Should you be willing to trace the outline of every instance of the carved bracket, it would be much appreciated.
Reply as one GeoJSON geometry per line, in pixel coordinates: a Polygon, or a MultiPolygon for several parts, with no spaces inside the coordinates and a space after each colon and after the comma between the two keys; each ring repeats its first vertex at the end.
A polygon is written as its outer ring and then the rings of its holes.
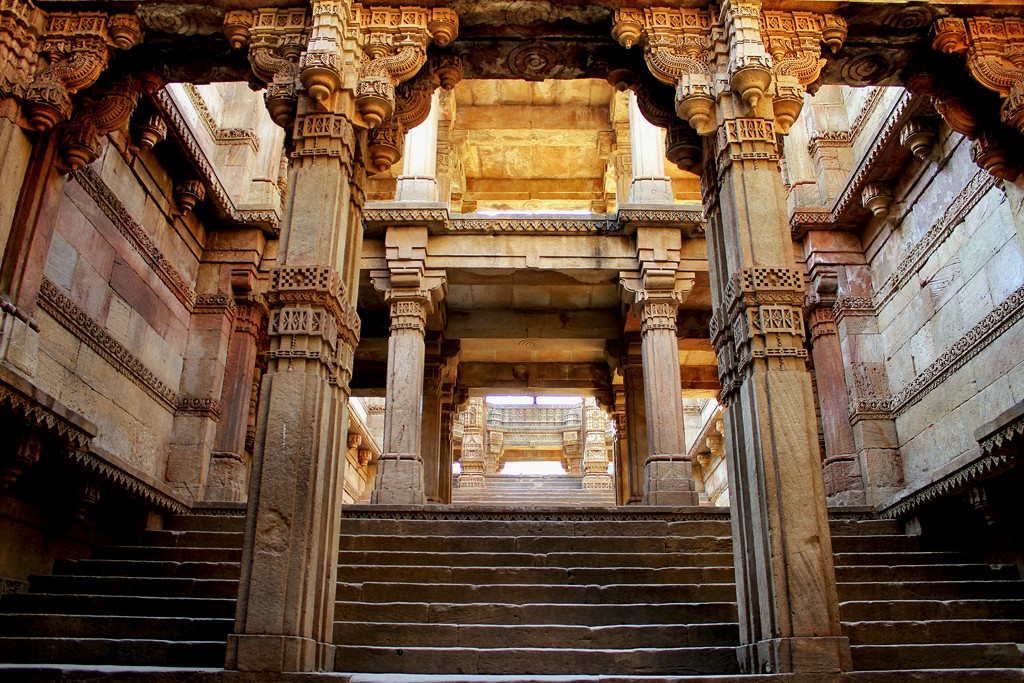
{"type": "MultiPolygon", "coordinates": [[[[785,135],[802,108],[804,91],[818,80],[824,61],[821,57],[821,46],[825,45],[834,53],[842,46],[847,34],[846,22],[840,16],[805,12],[760,11],[760,4],[746,0],[733,0],[724,4],[718,17],[710,10],[666,8],[620,9],[614,15],[612,36],[625,47],[643,45],[645,60],[652,74],[660,81],[675,87],[675,113],[703,136],[716,131],[716,75],[722,69],[732,91],[751,112],[766,95],[772,96],[775,125],[785,135]],[[724,63],[726,44],[732,44],[728,62],[724,63]]],[[[619,78],[623,87],[635,87],[635,80],[619,78]]]]}
{"type": "Polygon", "coordinates": [[[363,51],[371,59],[362,66],[356,91],[356,105],[368,128],[375,128],[395,112],[395,86],[412,78],[426,62],[426,48],[432,42],[443,48],[458,36],[458,16],[454,11],[446,8],[429,9],[413,7],[391,8],[383,7],[360,11],[360,24],[364,39],[363,51]]]}
{"type": "Polygon", "coordinates": [[[25,95],[26,126],[32,130],[47,131],[70,118],[72,110],[72,95],[92,86],[106,68],[112,51],[116,49],[128,49],[142,41],[141,21],[134,15],[108,15],[104,13],[74,13],[62,12],[49,14],[40,51],[47,59],[48,65],[39,72],[27,89],[25,95]]]}
{"type": "Polygon", "coordinates": [[[138,102],[140,95],[139,84],[133,79],[121,79],[91,89],[78,108],[64,132],[61,150],[61,162],[65,171],[76,171],[96,160],[99,156],[102,136],[126,126],[138,102]]]}
{"type": "Polygon", "coordinates": [[[1021,51],[1021,44],[1024,39],[1024,20],[1013,17],[1002,18],[976,17],[967,19],[953,18],[940,18],[935,22],[933,47],[945,53],[962,55],[966,58],[967,66],[974,78],[985,87],[997,93],[1005,100],[1001,109],[1001,117],[1004,122],[1024,132],[1024,58],[1021,51]]]}

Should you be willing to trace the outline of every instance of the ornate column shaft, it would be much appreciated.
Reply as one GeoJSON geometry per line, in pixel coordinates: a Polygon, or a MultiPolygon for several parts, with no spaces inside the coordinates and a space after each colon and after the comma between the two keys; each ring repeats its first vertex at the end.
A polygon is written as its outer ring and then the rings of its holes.
{"type": "Polygon", "coordinates": [[[690,506],[699,504],[693,480],[690,461],[687,455],[682,417],[681,383],[676,328],[677,301],[673,299],[649,299],[638,305],[640,315],[648,448],[645,464],[644,505],[690,506]]]}
{"type": "Polygon", "coordinates": [[[459,479],[459,488],[483,488],[487,485],[484,475],[485,464],[484,439],[485,407],[481,398],[470,399],[468,406],[463,413],[463,434],[461,450],[461,464],[462,470],[459,479]]]}
{"type": "Polygon", "coordinates": [[[817,278],[812,306],[808,318],[814,368],[825,446],[822,468],[827,500],[834,505],[866,505],[862,474],[848,412],[850,397],[847,386],[842,352],[833,307],[835,302],[836,280],[834,275],[830,277],[822,276],[817,278]]]}
{"type": "MultiPolygon", "coordinates": [[[[355,93],[341,89],[315,101],[304,95],[298,97],[289,183],[278,268],[272,271],[266,300],[270,308],[268,362],[261,386],[234,633],[228,637],[226,668],[266,672],[334,670],[333,630],[342,480],[347,435],[348,383],[360,326],[355,307],[362,233],[361,212],[365,171],[357,163],[357,137],[352,125],[355,93]]],[[[336,64],[352,59],[352,41],[342,30],[353,12],[348,3],[313,1],[313,25],[323,47],[336,64]]]]}
{"type": "MultiPolygon", "coordinates": [[[[629,490],[628,504],[639,504],[643,503],[644,485],[644,465],[648,452],[646,404],[642,361],[639,352],[627,357],[623,370],[625,393],[625,417],[628,448],[628,468],[629,490]]],[[[638,347],[640,342],[630,343],[630,347],[638,347]]]]}
{"type": "MultiPolygon", "coordinates": [[[[728,60],[718,60],[718,69],[730,74],[730,86],[717,98],[717,133],[708,140],[703,183],[713,301],[712,337],[719,360],[729,471],[741,638],[740,669],[749,672],[834,672],[850,669],[849,644],[840,627],[829,525],[822,481],[812,390],[805,359],[803,317],[804,284],[802,274],[794,268],[795,256],[787,218],[786,194],[778,164],[776,132],[789,130],[779,122],[780,104],[789,105],[766,88],[779,73],[764,45],[783,47],[758,29],[759,2],[725,1],[720,18],[730,44],[728,60]]],[[[767,22],[775,13],[764,13],[767,22]]]]}
{"type": "Polygon", "coordinates": [[[430,299],[419,291],[407,292],[393,290],[386,298],[390,308],[391,324],[388,348],[388,364],[384,442],[378,464],[377,477],[371,502],[375,504],[422,504],[426,502],[424,490],[424,465],[421,452],[422,438],[425,343],[425,322],[430,299]]]}
{"type": "Polygon", "coordinates": [[[629,202],[640,204],[672,204],[674,200],[671,181],[665,173],[665,152],[661,129],[649,122],[639,111],[635,95],[629,94],[629,136],[632,159],[632,178],[629,189],[629,202]]]}
{"type": "Polygon", "coordinates": [[[260,300],[244,299],[236,302],[235,317],[227,354],[224,383],[220,400],[220,419],[217,425],[215,448],[211,455],[207,486],[204,491],[204,499],[210,501],[244,501],[246,497],[250,455],[246,446],[252,389],[255,380],[258,342],[266,313],[266,306],[260,300]]]}
{"type": "Polygon", "coordinates": [[[822,44],[835,53],[846,39],[846,24],[840,17],[803,12],[762,11],[760,0],[724,0],[719,11],[655,8],[618,10],[612,33],[626,48],[642,43],[647,64],[656,78],[676,88],[676,113],[705,138],[703,188],[714,313],[712,329],[726,409],[724,423],[730,463],[733,534],[741,635],[740,664],[743,672],[838,672],[850,667],[849,645],[841,630],[810,380],[803,347],[803,280],[796,269],[786,210],[786,194],[778,166],[777,133],[785,134],[800,113],[805,88],[817,79],[823,66],[822,44]]]}
{"type": "Polygon", "coordinates": [[[424,490],[427,502],[439,503],[439,469],[438,464],[440,457],[442,418],[442,387],[441,374],[442,366],[439,361],[441,338],[427,339],[427,344],[430,348],[429,358],[424,367],[423,386],[421,451],[424,470],[424,490]]]}

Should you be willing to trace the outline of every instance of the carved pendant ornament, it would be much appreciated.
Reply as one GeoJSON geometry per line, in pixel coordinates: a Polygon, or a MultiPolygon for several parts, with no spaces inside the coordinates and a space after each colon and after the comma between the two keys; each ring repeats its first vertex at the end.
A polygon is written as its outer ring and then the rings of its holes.
{"type": "Polygon", "coordinates": [[[667,8],[621,9],[616,11],[612,28],[612,36],[627,49],[637,45],[643,47],[645,60],[651,72],[658,80],[675,88],[675,110],[699,135],[710,135],[718,129],[719,95],[727,90],[735,94],[740,114],[772,119],[774,132],[786,134],[802,108],[804,92],[816,82],[823,66],[822,46],[834,53],[842,47],[847,35],[847,22],[837,15],[802,12],[762,11],[760,1],[727,1],[719,9],[687,9],[667,8]]]}

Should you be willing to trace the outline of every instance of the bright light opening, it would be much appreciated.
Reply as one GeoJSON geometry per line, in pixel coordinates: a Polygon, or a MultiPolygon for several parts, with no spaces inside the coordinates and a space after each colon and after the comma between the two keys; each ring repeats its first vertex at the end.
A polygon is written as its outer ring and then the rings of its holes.
{"type": "Polygon", "coordinates": [[[535,475],[539,476],[548,475],[564,475],[565,471],[563,463],[555,461],[545,461],[541,462],[533,461],[524,461],[514,462],[505,462],[501,474],[505,475],[535,475]]]}
{"type": "Polygon", "coordinates": [[[452,465],[452,471],[454,475],[459,475],[462,471],[462,467],[460,462],[454,462],[452,465]]]}
{"type": "Polygon", "coordinates": [[[555,396],[541,395],[536,397],[536,401],[537,405],[578,405],[583,402],[583,398],[578,396],[555,396]]]}
{"type": "Polygon", "coordinates": [[[534,405],[534,396],[510,395],[489,395],[485,397],[485,403],[492,405],[534,405]]]}

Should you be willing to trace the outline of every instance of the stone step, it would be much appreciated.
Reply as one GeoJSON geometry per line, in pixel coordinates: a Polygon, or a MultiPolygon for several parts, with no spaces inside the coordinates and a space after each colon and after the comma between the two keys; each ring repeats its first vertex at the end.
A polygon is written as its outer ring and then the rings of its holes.
{"type": "Polygon", "coordinates": [[[171,547],[141,546],[111,546],[99,547],[93,550],[91,559],[108,559],[182,562],[240,562],[242,553],[241,544],[236,548],[171,547]]]}
{"type": "MultiPolygon", "coordinates": [[[[736,623],[737,617],[736,602],[721,602],[586,604],[542,603],[510,604],[504,603],[374,602],[371,614],[377,620],[391,622],[462,624],[566,624],[592,626],[620,624],[692,624],[718,622],[736,623]]],[[[367,618],[368,604],[363,602],[337,601],[335,616],[337,621],[354,621],[367,618]]]]}
{"type": "Polygon", "coordinates": [[[177,667],[223,667],[225,654],[225,643],[220,641],[177,641],[136,639],[78,638],[73,637],[57,638],[10,637],[0,639],[0,661],[8,663],[23,663],[44,662],[50,664],[61,663],[87,665],[164,666],[171,664],[177,667]]]}
{"type": "Polygon", "coordinates": [[[423,583],[508,584],[544,584],[567,585],[617,584],[730,583],[734,581],[732,567],[666,567],[662,568],[598,567],[569,568],[555,567],[501,567],[489,566],[467,567],[389,565],[339,565],[337,574],[340,579],[350,583],[373,581],[398,583],[411,581],[423,583]]]}
{"type": "Polygon", "coordinates": [[[638,598],[654,603],[704,602],[731,602],[736,600],[736,588],[732,583],[710,584],[669,584],[549,585],[509,584],[405,583],[373,582],[353,583],[338,582],[337,599],[343,601],[361,601],[365,603],[386,602],[403,602],[478,603],[499,601],[516,604],[538,603],[601,604],[636,603],[638,598]]]}
{"type": "Polygon", "coordinates": [[[237,598],[238,580],[143,577],[106,577],[66,575],[62,576],[30,576],[30,593],[67,593],[97,595],[151,596],[210,598],[237,598]]]}
{"type": "Polygon", "coordinates": [[[384,535],[411,536],[539,536],[552,537],[557,536],[616,537],[639,536],[661,537],[670,536],[714,536],[727,537],[731,535],[731,526],[729,520],[687,520],[683,521],[649,520],[596,521],[526,520],[520,521],[477,519],[448,520],[410,519],[371,519],[342,517],[342,527],[344,535],[384,535]]]}
{"type": "Polygon", "coordinates": [[[954,581],[1006,579],[1011,580],[1020,578],[1017,567],[1009,565],[994,567],[983,564],[926,564],[924,565],[849,565],[836,567],[837,581],[846,582],[878,581],[885,582],[916,581],[954,581]]]}
{"type": "Polygon", "coordinates": [[[851,644],[863,644],[880,645],[906,643],[919,644],[997,642],[1024,642],[1024,621],[1017,619],[973,619],[969,620],[880,621],[867,621],[844,623],[844,632],[849,636],[851,644]]]}
{"type": "Polygon", "coordinates": [[[840,603],[840,612],[844,622],[854,622],[874,620],[896,621],[966,619],[1024,619],[1024,600],[1005,599],[1001,600],[969,599],[965,600],[890,600],[846,602],[840,603]]]}
{"type": "Polygon", "coordinates": [[[883,582],[839,582],[837,585],[840,602],[860,601],[899,600],[929,599],[933,600],[946,599],[956,600],[969,599],[1017,599],[1024,598],[1024,582],[1017,580],[995,580],[991,581],[919,581],[883,582]]]}
{"type": "Polygon", "coordinates": [[[902,535],[839,535],[832,538],[833,553],[847,553],[870,552],[880,553],[897,552],[915,552],[923,550],[921,537],[910,537],[902,535]]]}
{"type": "MultiPolygon", "coordinates": [[[[726,675],[722,676],[704,675],[680,677],[617,675],[532,675],[528,674],[509,676],[458,674],[433,675],[419,674],[410,675],[389,673],[356,673],[347,675],[346,683],[778,683],[792,679],[773,674],[726,675]]],[[[848,672],[843,675],[842,683],[1022,683],[1024,677],[1020,669],[983,669],[970,671],[942,670],[848,672]]]]}
{"type": "Polygon", "coordinates": [[[966,557],[963,553],[940,551],[904,551],[900,552],[837,552],[833,555],[836,567],[855,565],[898,565],[953,564],[961,563],[966,561],[966,557]]]}
{"type": "Polygon", "coordinates": [[[452,567],[469,567],[487,565],[501,567],[593,567],[598,568],[607,566],[652,568],[669,567],[731,567],[733,560],[732,552],[654,553],[554,552],[550,553],[519,553],[449,552],[442,556],[430,551],[372,550],[341,550],[339,554],[339,564],[366,565],[423,565],[440,562],[452,567]]]}
{"type": "Polygon", "coordinates": [[[342,535],[339,544],[340,550],[388,550],[429,551],[439,553],[462,552],[529,553],[576,552],[666,552],[670,553],[731,552],[731,541],[728,537],[708,536],[680,537],[647,536],[594,538],[565,536],[491,536],[453,537],[429,535],[411,536],[364,535],[358,536],[342,535]]]}
{"type": "Polygon", "coordinates": [[[22,636],[55,638],[72,634],[76,637],[91,638],[110,638],[115,637],[150,640],[200,641],[225,641],[234,623],[233,619],[136,616],[45,614],[0,614],[0,637],[22,636]]]}
{"type": "Polygon", "coordinates": [[[830,519],[829,523],[831,534],[835,536],[854,536],[903,535],[903,530],[901,524],[895,520],[871,518],[867,519],[830,519]]]}
{"type": "Polygon", "coordinates": [[[0,613],[43,613],[77,615],[110,615],[170,617],[234,618],[236,602],[233,598],[195,598],[42,593],[6,594],[0,601],[0,613]]]}
{"type": "Polygon", "coordinates": [[[1017,643],[975,643],[953,644],[936,644],[860,645],[851,645],[853,668],[859,671],[880,671],[919,669],[927,670],[940,669],[995,669],[1020,668],[1024,663],[1017,643]]]}
{"type": "Polygon", "coordinates": [[[487,648],[499,643],[504,648],[545,648],[590,649],[663,648],[737,646],[739,634],[737,623],[717,623],[686,625],[617,625],[595,626],[562,625],[420,624],[368,622],[335,622],[334,639],[336,644],[408,648],[487,648]]]}
{"type": "Polygon", "coordinates": [[[575,649],[553,648],[538,649],[520,648],[404,648],[363,646],[338,646],[334,657],[339,670],[381,673],[407,671],[425,674],[465,673],[508,674],[563,674],[570,671],[577,674],[632,675],[686,675],[739,673],[734,647],[706,647],[651,649],[575,649]]]}
{"type": "Polygon", "coordinates": [[[163,547],[218,548],[242,548],[243,534],[240,532],[227,531],[159,530],[157,531],[148,531],[143,535],[142,544],[163,547]]]}
{"type": "Polygon", "coordinates": [[[164,529],[174,531],[200,531],[223,532],[235,532],[240,533],[244,531],[245,521],[244,515],[209,515],[196,514],[192,515],[177,515],[170,517],[164,529]]]}
{"type": "Polygon", "coordinates": [[[131,560],[89,559],[87,560],[57,560],[54,565],[54,575],[103,576],[186,578],[213,578],[238,579],[240,574],[240,562],[186,562],[131,560]]]}

